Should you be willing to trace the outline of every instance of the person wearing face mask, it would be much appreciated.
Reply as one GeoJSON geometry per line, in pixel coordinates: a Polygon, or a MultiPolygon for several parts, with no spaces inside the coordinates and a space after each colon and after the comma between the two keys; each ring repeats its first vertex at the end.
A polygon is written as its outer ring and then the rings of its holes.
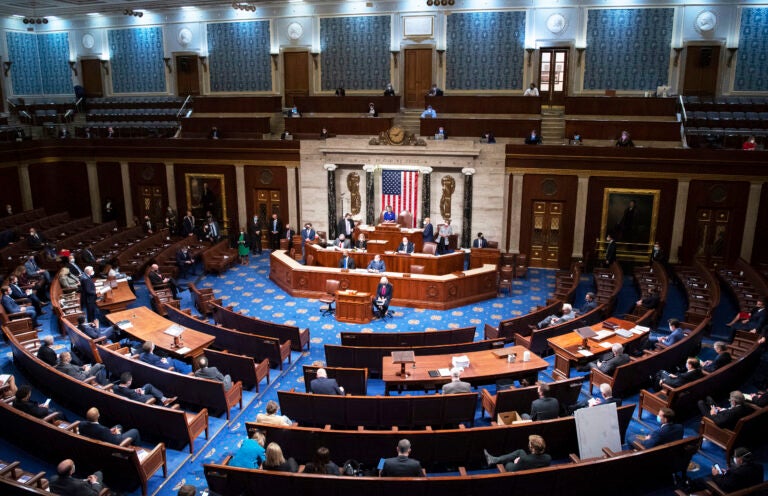
{"type": "Polygon", "coordinates": [[[675,415],[673,410],[664,406],[657,414],[657,421],[660,425],[658,429],[645,436],[639,435],[637,438],[638,442],[646,449],[654,447],[658,445],[668,443],[683,438],[683,425],[673,423],[675,415]]]}
{"type": "Polygon", "coordinates": [[[746,447],[739,447],[735,449],[731,467],[727,470],[723,470],[719,467],[713,466],[711,470],[712,475],[712,479],[723,492],[731,493],[757,485],[763,482],[763,466],[753,461],[751,452],[746,447]]]}
{"type": "Polygon", "coordinates": [[[83,270],[76,264],[74,255],[70,254],[67,259],[64,260],[64,266],[69,269],[70,274],[75,277],[80,278],[83,274],[83,270]]]}

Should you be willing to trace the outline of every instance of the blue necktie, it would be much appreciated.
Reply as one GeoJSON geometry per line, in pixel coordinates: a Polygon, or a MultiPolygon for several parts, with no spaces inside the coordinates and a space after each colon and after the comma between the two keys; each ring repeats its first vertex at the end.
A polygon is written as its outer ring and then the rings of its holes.
{"type": "Polygon", "coordinates": [[[344,260],[344,268],[347,269],[347,263],[348,257],[345,257],[344,260]]]}

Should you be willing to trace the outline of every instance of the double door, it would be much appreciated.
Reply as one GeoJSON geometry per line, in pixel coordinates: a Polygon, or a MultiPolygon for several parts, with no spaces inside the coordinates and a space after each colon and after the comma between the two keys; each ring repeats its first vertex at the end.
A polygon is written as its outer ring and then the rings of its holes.
{"type": "Polygon", "coordinates": [[[253,194],[253,202],[255,210],[262,222],[261,243],[263,247],[269,247],[269,240],[268,236],[270,223],[272,218],[272,214],[276,214],[283,224],[288,223],[287,214],[287,208],[282,210],[281,194],[280,190],[272,189],[256,189],[253,194]]]}
{"type": "Polygon", "coordinates": [[[534,200],[532,209],[530,250],[529,261],[531,266],[553,268],[559,268],[559,261],[564,203],[557,201],[550,201],[534,200]]]}
{"type": "Polygon", "coordinates": [[[568,72],[569,48],[540,48],[540,54],[539,77],[539,92],[543,104],[563,106],[567,95],[567,76],[568,72]]]}

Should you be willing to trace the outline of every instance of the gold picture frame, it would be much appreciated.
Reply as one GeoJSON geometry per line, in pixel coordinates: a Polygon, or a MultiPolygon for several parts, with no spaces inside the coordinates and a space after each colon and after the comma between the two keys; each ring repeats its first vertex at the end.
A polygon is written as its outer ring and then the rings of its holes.
{"type": "Polygon", "coordinates": [[[604,188],[600,238],[598,242],[598,250],[604,253],[606,236],[610,233],[617,243],[617,258],[638,261],[646,260],[655,241],[659,210],[660,190],[654,189],[604,188]]]}
{"type": "Polygon", "coordinates": [[[197,218],[205,218],[206,210],[211,210],[212,215],[216,218],[222,228],[226,228],[229,220],[227,215],[226,184],[224,174],[192,173],[185,173],[186,202],[187,206],[197,218]],[[212,201],[213,209],[209,208],[211,205],[211,196],[206,197],[205,191],[206,187],[213,196],[212,201]]]}

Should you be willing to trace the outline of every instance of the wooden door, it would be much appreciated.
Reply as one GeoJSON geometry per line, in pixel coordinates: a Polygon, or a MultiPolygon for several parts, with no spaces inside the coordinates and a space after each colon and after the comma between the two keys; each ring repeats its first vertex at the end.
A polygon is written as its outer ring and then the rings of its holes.
{"type": "Polygon", "coordinates": [[[710,46],[688,46],[686,49],[686,59],[683,89],[683,94],[690,96],[715,96],[717,91],[717,81],[719,69],[720,51],[720,46],[716,45],[710,46]]]}
{"type": "Polygon", "coordinates": [[[299,52],[283,52],[284,81],[284,103],[286,107],[292,107],[296,96],[309,96],[309,54],[305,51],[299,52]]]}
{"type": "Polygon", "coordinates": [[[696,251],[695,256],[704,262],[706,266],[722,265],[733,260],[735,257],[731,256],[728,242],[729,224],[731,217],[729,209],[721,209],[701,208],[697,210],[696,225],[696,251]]]}
{"type": "Polygon", "coordinates": [[[531,266],[554,268],[559,268],[559,259],[562,226],[563,202],[537,200],[533,202],[531,242],[529,252],[529,262],[531,266]]]}
{"type": "Polygon", "coordinates": [[[416,108],[423,109],[425,102],[425,96],[431,87],[433,79],[432,76],[432,48],[419,49],[410,49],[404,50],[404,106],[407,108],[416,108]]]}
{"type": "Polygon", "coordinates": [[[141,221],[145,215],[149,215],[154,224],[164,224],[165,202],[162,187],[158,186],[145,185],[140,187],[140,202],[138,212],[136,213],[141,221]]]}
{"type": "Polygon", "coordinates": [[[569,48],[540,48],[540,54],[539,77],[539,90],[543,104],[562,106],[565,102],[567,91],[568,58],[569,52],[569,48]]]}
{"type": "Polygon", "coordinates": [[[253,202],[255,206],[255,210],[262,221],[262,237],[261,242],[263,248],[270,248],[268,234],[270,230],[269,228],[273,213],[277,214],[283,225],[288,222],[288,216],[287,205],[283,211],[281,200],[281,191],[273,189],[254,190],[253,202]]]}
{"type": "Polygon", "coordinates": [[[81,78],[86,98],[104,97],[103,87],[102,70],[100,59],[81,59],[81,78]]]}
{"type": "Polygon", "coordinates": [[[198,56],[194,55],[178,55],[175,57],[176,75],[176,81],[177,95],[184,97],[188,95],[196,96],[200,94],[200,81],[198,56]]]}

